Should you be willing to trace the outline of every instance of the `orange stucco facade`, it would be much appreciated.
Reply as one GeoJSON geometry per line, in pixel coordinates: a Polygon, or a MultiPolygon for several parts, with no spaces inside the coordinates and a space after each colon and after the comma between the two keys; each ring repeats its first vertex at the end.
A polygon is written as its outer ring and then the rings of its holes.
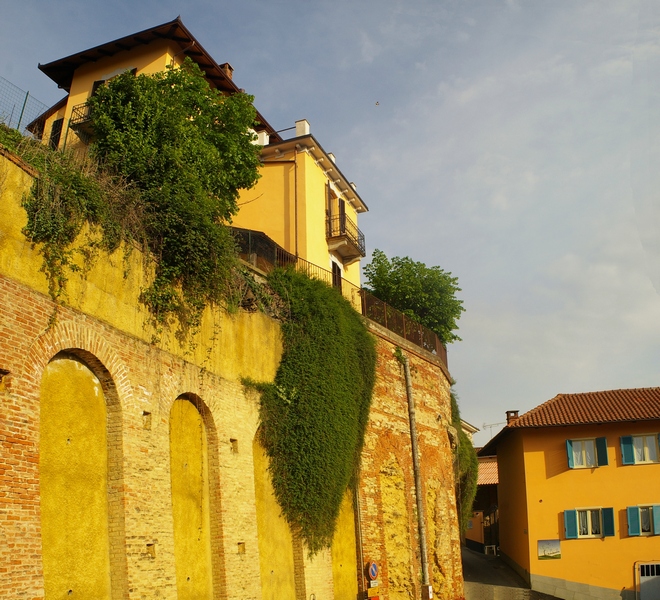
{"type": "Polygon", "coordinates": [[[556,594],[558,589],[579,591],[579,598],[635,598],[635,591],[639,586],[635,564],[660,562],[660,531],[637,534],[629,534],[628,507],[650,507],[660,503],[660,462],[651,461],[640,464],[623,464],[621,436],[651,435],[657,441],[660,424],[659,420],[555,427],[525,428],[513,430],[498,443],[497,450],[500,477],[499,494],[501,552],[538,591],[556,594]],[[565,522],[565,511],[613,508],[613,535],[576,536],[573,540],[565,522]],[[606,438],[607,465],[570,468],[566,440],[606,438]],[[541,558],[544,539],[554,541],[560,550],[560,558],[541,558]]]}

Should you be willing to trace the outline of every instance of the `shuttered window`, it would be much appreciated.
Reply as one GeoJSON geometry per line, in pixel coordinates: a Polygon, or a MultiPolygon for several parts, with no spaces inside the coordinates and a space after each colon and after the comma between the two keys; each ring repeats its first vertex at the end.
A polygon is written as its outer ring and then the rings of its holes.
{"type": "Polygon", "coordinates": [[[607,442],[606,437],[597,438],[566,440],[567,455],[569,468],[590,468],[608,465],[607,442]]]}
{"type": "Polygon", "coordinates": [[[566,510],[564,512],[565,535],[566,539],[610,537],[615,535],[614,516],[614,509],[609,508],[585,508],[566,510]]]}
{"type": "Polygon", "coordinates": [[[649,505],[647,506],[631,506],[626,508],[628,527],[628,536],[643,536],[660,535],[660,505],[649,505]]]}

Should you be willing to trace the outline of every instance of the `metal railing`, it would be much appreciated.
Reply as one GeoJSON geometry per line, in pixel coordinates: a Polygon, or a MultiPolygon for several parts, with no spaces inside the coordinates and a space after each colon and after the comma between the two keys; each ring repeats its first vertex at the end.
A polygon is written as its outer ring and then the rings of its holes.
{"type": "Polygon", "coordinates": [[[239,254],[242,259],[262,271],[267,273],[278,267],[291,266],[311,277],[322,281],[339,289],[344,297],[365,317],[423,349],[437,356],[447,367],[447,350],[435,333],[374,296],[369,292],[342,278],[339,286],[332,272],[288,252],[262,232],[238,228],[234,228],[233,232],[239,248],[239,254]]]}
{"type": "Polygon", "coordinates": [[[0,122],[13,129],[16,129],[25,135],[27,135],[26,126],[40,115],[47,110],[48,106],[31,96],[29,91],[27,92],[19,88],[4,78],[0,76],[0,122]]]}
{"type": "Polygon", "coordinates": [[[90,121],[91,119],[91,108],[86,102],[81,104],[75,105],[72,109],[70,120],[70,126],[73,127],[81,125],[90,121]]]}
{"type": "Polygon", "coordinates": [[[366,256],[366,247],[364,234],[359,229],[355,223],[346,215],[335,215],[326,218],[326,238],[342,237],[344,236],[349,239],[359,252],[362,257],[366,256]]]}

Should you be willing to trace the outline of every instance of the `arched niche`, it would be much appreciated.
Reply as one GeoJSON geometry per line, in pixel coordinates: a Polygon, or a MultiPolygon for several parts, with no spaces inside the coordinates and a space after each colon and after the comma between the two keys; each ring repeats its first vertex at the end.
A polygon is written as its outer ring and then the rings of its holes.
{"type": "Polygon", "coordinates": [[[45,599],[72,596],[114,600],[124,597],[126,577],[126,560],[122,493],[121,408],[112,378],[101,362],[91,354],[81,349],[71,349],[57,353],[45,367],[40,386],[40,443],[39,466],[42,551],[45,599]]]}

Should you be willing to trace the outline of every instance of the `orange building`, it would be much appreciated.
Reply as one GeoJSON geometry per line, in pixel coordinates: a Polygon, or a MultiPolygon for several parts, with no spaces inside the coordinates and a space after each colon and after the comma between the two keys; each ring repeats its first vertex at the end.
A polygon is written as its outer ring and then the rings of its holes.
{"type": "Polygon", "coordinates": [[[559,395],[519,417],[516,411],[508,411],[508,425],[480,451],[481,456],[497,455],[499,470],[499,529],[501,554],[528,582],[534,590],[564,598],[634,599],[647,600],[660,598],[660,456],[658,450],[658,437],[660,430],[660,387],[559,395]]]}

